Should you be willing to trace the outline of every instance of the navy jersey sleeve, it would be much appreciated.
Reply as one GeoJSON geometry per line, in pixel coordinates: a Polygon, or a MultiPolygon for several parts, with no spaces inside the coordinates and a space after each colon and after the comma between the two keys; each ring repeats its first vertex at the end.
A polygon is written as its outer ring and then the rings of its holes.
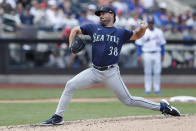
{"type": "Polygon", "coordinates": [[[124,36],[123,34],[124,38],[124,42],[129,41],[127,40],[131,40],[130,39],[133,34],[133,31],[125,30],[124,31],[124,36]]]}
{"type": "Polygon", "coordinates": [[[92,34],[93,26],[93,24],[87,24],[80,26],[80,30],[81,29],[83,34],[85,35],[89,35],[92,34]]]}

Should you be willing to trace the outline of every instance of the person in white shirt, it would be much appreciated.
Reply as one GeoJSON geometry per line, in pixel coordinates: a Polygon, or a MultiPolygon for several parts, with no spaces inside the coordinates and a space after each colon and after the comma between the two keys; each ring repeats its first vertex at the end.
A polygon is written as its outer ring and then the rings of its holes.
{"type": "Polygon", "coordinates": [[[71,27],[72,28],[79,25],[79,23],[77,19],[73,17],[73,16],[72,12],[68,12],[64,20],[65,22],[65,26],[67,27],[71,27]]]}
{"type": "Polygon", "coordinates": [[[141,0],[141,1],[146,9],[149,9],[153,7],[155,3],[155,1],[153,0],[141,0]]]}
{"type": "Polygon", "coordinates": [[[93,21],[95,23],[99,23],[99,17],[95,16],[94,14],[97,8],[96,5],[92,4],[90,4],[89,6],[88,4],[87,15],[87,19],[93,21]]]}
{"type": "Polygon", "coordinates": [[[52,1],[52,0],[47,4],[49,4],[49,8],[46,10],[45,15],[47,23],[47,25],[51,26],[54,31],[57,31],[65,26],[66,22],[65,24],[65,15],[61,9],[59,7],[58,9],[57,3],[56,1],[52,1]]]}
{"type": "Polygon", "coordinates": [[[117,10],[116,12],[117,16],[116,17],[116,21],[114,25],[115,27],[129,29],[129,27],[127,23],[128,21],[126,17],[125,16],[125,15],[122,10],[117,10]]]}
{"type": "Polygon", "coordinates": [[[130,14],[130,18],[128,20],[128,25],[130,30],[133,30],[139,28],[140,23],[139,25],[140,22],[141,24],[141,19],[139,19],[139,16],[137,12],[136,11],[132,11],[130,14]]]}
{"type": "Polygon", "coordinates": [[[145,35],[140,39],[136,41],[137,49],[138,62],[140,62],[143,64],[144,68],[144,72],[145,94],[149,94],[150,93],[152,89],[152,84],[154,89],[155,94],[161,94],[160,86],[160,82],[162,66],[161,67],[162,62],[164,59],[164,55],[165,49],[164,47],[166,43],[162,30],[158,28],[154,27],[154,19],[152,16],[148,16],[147,20],[148,22],[148,27],[149,27],[146,31],[145,35]]]}

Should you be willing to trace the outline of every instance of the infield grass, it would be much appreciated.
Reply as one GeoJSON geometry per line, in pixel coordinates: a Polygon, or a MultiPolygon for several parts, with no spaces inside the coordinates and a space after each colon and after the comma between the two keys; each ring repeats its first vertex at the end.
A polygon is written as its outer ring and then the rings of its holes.
{"type": "MultiPolygon", "coordinates": [[[[68,108],[65,114],[65,121],[77,120],[90,119],[112,117],[128,116],[145,115],[149,115],[160,114],[160,112],[153,111],[140,108],[132,107],[128,107],[119,102],[87,102],[83,103],[70,103],[68,108]]],[[[55,111],[58,103],[0,103],[0,126],[15,125],[29,124],[38,123],[43,121],[51,117],[55,111]]],[[[29,99],[43,99],[56,98],[60,98],[63,89],[0,89],[0,100],[4,100],[29,99]]],[[[129,89],[130,93],[134,96],[149,97],[166,97],[177,96],[181,95],[196,96],[196,88],[167,88],[162,90],[162,95],[149,94],[151,95],[144,95],[144,89],[129,89]]],[[[74,94],[74,98],[110,98],[115,97],[111,91],[106,88],[100,89],[96,89],[90,88],[92,89],[85,89],[77,90],[74,94]]],[[[182,114],[196,114],[196,104],[192,103],[170,103],[175,106],[180,110],[182,114]]]]}
{"type": "MultiPolygon", "coordinates": [[[[148,115],[158,115],[162,114],[158,111],[153,111],[141,108],[132,107],[128,107],[119,102],[96,102],[94,103],[88,102],[84,103],[70,103],[69,107],[65,113],[64,118],[65,121],[79,120],[92,119],[101,118],[118,117],[127,116],[148,115]]],[[[51,117],[55,111],[57,104],[58,103],[4,103],[0,103],[0,126],[15,125],[32,124],[39,123],[51,117]]],[[[172,103],[172,105],[176,106],[181,112],[183,114],[195,114],[196,112],[196,104],[184,103],[172,103]]]]}
{"type": "MultiPolygon", "coordinates": [[[[8,100],[23,99],[43,99],[56,98],[60,98],[63,89],[0,89],[0,100],[5,100],[10,99],[8,100]]],[[[162,89],[162,94],[160,95],[151,94],[147,95],[144,94],[144,89],[140,89],[142,88],[138,89],[129,89],[129,91],[133,96],[150,97],[163,97],[182,96],[180,95],[187,96],[195,96],[196,98],[196,88],[168,88],[162,89]]],[[[91,88],[87,89],[80,89],[75,91],[74,94],[73,98],[111,98],[116,96],[109,90],[110,89],[104,88],[100,89],[94,88],[91,88]]]]}

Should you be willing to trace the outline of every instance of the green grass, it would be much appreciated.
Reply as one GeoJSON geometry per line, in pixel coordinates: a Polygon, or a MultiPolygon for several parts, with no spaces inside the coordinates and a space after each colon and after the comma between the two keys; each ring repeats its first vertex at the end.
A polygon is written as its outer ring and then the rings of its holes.
{"type": "MultiPolygon", "coordinates": [[[[8,99],[12,100],[17,99],[43,99],[54,98],[58,98],[60,97],[63,90],[64,89],[0,89],[0,100],[4,100],[8,99]]],[[[196,98],[196,88],[177,88],[179,89],[173,88],[165,88],[167,89],[162,89],[162,93],[161,95],[157,95],[153,94],[147,95],[144,94],[144,89],[129,89],[130,93],[134,96],[149,97],[168,97],[184,95],[191,96],[195,96],[196,98]]],[[[82,89],[75,91],[73,98],[108,98],[115,97],[115,96],[110,90],[106,88],[100,89],[95,89],[92,88],[88,89],[82,89]]]]}
{"type": "Polygon", "coordinates": [[[56,98],[60,97],[61,93],[64,90],[62,89],[0,89],[0,100],[4,100],[8,99],[12,100],[19,99],[41,99],[56,98]]]}
{"type": "MultiPolygon", "coordinates": [[[[153,111],[141,108],[132,107],[128,107],[119,102],[99,102],[93,103],[88,102],[84,103],[70,103],[70,104],[65,114],[64,120],[66,121],[77,120],[89,119],[115,117],[126,116],[147,115],[154,115],[159,114],[161,113],[157,111],[153,111]]],[[[0,103],[0,126],[15,125],[28,124],[39,123],[49,118],[55,111],[57,104],[58,103],[0,103]]],[[[181,112],[183,114],[189,114],[196,113],[196,104],[184,103],[172,103],[172,105],[176,106],[181,112]]]]}
{"type": "MultiPolygon", "coordinates": [[[[130,108],[126,106],[119,102],[97,102],[93,103],[88,102],[84,103],[70,103],[69,107],[65,113],[65,120],[68,121],[74,120],[89,119],[111,117],[128,116],[143,115],[147,115],[160,114],[160,112],[153,111],[140,108],[132,107],[130,108]]],[[[47,119],[55,112],[58,103],[0,103],[0,126],[15,125],[27,124],[38,123],[47,119]]],[[[4,100],[8,99],[12,100],[17,99],[41,99],[56,98],[60,98],[63,89],[0,89],[0,100],[4,100]]],[[[180,89],[171,88],[162,89],[162,95],[149,94],[151,95],[144,95],[144,89],[129,89],[130,93],[134,96],[149,97],[166,97],[177,96],[181,95],[196,96],[196,88],[183,88],[185,89],[179,88],[180,89]]],[[[94,89],[85,89],[77,90],[74,94],[74,98],[110,98],[115,97],[113,93],[107,88],[101,89],[94,89]]],[[[192,113],[196,114],[196,104],[190,103],[171,103],[175,106],[184,114],[192,114],[192,113]]]]}

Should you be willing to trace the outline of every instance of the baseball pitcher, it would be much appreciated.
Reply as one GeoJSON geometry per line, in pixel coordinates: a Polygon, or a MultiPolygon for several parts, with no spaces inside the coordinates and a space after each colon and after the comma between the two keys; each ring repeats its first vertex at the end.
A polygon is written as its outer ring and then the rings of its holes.
{"type": "Polygon", "coordinates": [[[83,45],[83,42],[77,38],[80,42],[76,42],[75,41],[76,35],[82,34],[86,35],[90,35],[92,42],[92,66],[87,69],[83,71],[67,82],[66,86],[62,94],[60,99],[55,113],[50,119],[45,121],[40,124],[43,125],[59,125],[64,124],[63,117],[65,111],[68,105],[72,98],[74,91],[77,89],[85,88],[97,82],[105,84],[109,88],[110,88],[119,100],[123,103],[128,106],[133,106],[145,108],[157,111],[160,111],[165,114],[169,114],[175,116],[180,116],[180,112],[175,108],[169,105],[168,101],[162,101],[159,103],[153,102],[140,97],[135,97],[130,94],[120,75],[119,66],[118,67],[119,56],[121,49],[122,45],[128,40],[137,40],[143,36],[148,26],[146,22],[142,22],[140,28],[136,30],[132,31],[127,31],[129,30],[115,28],[113,25],[115,21],[116,14],[114,10],[107,6],[103,6],[95,12],[95,15],[99,16],[100,20],[100,24],[88,24],[80,26],[73,28],[69,37],[69,46],[72,52],[76,53],[81,50],[83,46],[76,46],[76,43],[83,45]],[[77,51],[76,47],[80,49],[77,51]]]}

